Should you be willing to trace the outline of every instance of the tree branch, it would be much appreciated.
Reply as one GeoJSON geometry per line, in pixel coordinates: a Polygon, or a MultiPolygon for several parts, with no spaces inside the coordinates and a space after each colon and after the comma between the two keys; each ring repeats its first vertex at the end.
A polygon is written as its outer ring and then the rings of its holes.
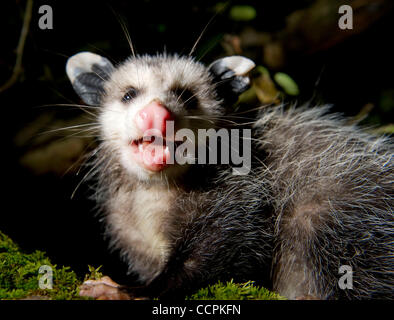
{"type": "Polygon", "coordinates": [[[22,60],[24,49],[26,39],[29,29],[30,22],[32,15],[33,0],[27,0],[23,24],[20,36],[18,45],[16,49],[16,60],[11,77],[0,87],[0,93],[8,89],[15,84],[19,77],[22,71],[22,60]]]}

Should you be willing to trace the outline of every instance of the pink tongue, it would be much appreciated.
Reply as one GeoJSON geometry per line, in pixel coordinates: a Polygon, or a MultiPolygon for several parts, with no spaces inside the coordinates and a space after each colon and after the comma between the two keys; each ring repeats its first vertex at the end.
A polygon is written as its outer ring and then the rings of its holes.
{"type": "Polygon", "coordinates": [[[165,146],[148,142],[144,142],[139,145],[139,152],[142,158],[142,162],[147,169],[154,171],[158,171],[162,169],[166,165],[166,161],[170,156],[169,149],[165,146]]]}

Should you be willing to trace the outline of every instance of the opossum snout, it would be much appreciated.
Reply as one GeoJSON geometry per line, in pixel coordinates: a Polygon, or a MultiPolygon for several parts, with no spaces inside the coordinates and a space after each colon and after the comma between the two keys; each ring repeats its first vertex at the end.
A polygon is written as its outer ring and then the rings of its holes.
{"type": "Polygon", "coordinates": [[[164,137],[166,133],[166,121],[173,120],[173,117],[171,113],[159,100],[153,100],[144,107],[136,114],[135,121],[137,128],[143,133],[149,130],[157,130],[162,133],[164,137]]]}

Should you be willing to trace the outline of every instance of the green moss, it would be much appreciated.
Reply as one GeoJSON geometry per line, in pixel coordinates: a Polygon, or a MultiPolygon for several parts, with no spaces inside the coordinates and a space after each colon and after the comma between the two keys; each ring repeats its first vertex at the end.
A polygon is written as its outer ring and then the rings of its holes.
{"type": "Polygon", "coordinates": [[[20,299],[33,296],[45,299],[63,300],[82,299],[78,294],[78,287],[81,283],[74,272],[67,267],[59,267],[51,262],[42,251],[37,251],[28,254],[20,252],[19,248],[11,239],[0,231],[0,299],[20,299]],[[45,273],[39,273],[40,266],[49,266],[52,270],[53,282],[52,289],[39,289],[39,279],[45,275],[45,273]]]}
{"type": "Polygon", "coordinates": [[[85,275],[84,281],[89,280],[97,280],[104,276],[103,275],[99,270],[100,270],[102,266],[100,266],[96,268],[92,266],[88,265],[89,273],[85,275]]]}
{"type": "Polygon", "coordinates": [[[215,284],[199,290],[188,298],[192,300],[283,300],[286,299],[262,287],[258,287],[254,285],[253,281],[248,281],[248,282],[239,284],[232,281],[226,282],[225,284],[219,281],[219,282],[215,284]]]}
{"type": "MultiPolygon", "coordinates": [[[[19,299],[35,297],[42,299],[64,300],[89,299],[78,296],[78,288],[82,282],[72,270],[68,267],[59,267],[51,262],[46,256],[44,252],[38,251],[31,253],[22,253],[18,247],[11,239],[0,231],[0,299],[19,299]],[[39,274],[39,268],[44,265],[48,266],[52,269],[53,275],[53,284],[52,289],[39,289],[39,280],[44,274],[39,274]]],[[[264,288],[254,286],[253,282],[250,281],[242,284],[237,284],[231,281],[224,284],[220,282],[201,289],[186,299],[213,300],[242,300],[247,299],[277,300],[283,298],[271,292],[264,288]]],[[[88,265],[89,273],[85,276],[84,280],[91,279],[95,280],[100,278],[104,275],[99,271],[101,267],[95,268],[88,265]]]]}

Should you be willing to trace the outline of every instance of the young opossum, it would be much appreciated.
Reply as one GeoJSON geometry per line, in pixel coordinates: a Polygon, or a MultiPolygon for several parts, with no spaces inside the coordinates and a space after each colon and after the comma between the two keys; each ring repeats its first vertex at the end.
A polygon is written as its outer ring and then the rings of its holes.
{"type": "MultiPolygon", "coordinates": [[[[119,286],[106,277],[101,280],[85,282],[79,294],[111,299],[150,297],[170,298],[183,297],[198,288],[218,280],[253,280],[290,299],[331,299],[394,298],[393,266],[394,258],[393,180],[394,176],[392,144],[388,138],[377,138],[363,132],[355,126],[349,125],[340,116],[327,114],[328,107],[261,107],[252,125],[242,122],[242,116],[230,116],[232,102],[249,86],[248,72],[255,66],[251,60],[240,56],[221,58],[207,67],[191,58],[173,55],[133,56],[115,68],[106,58],[88,52],[82,52],[70,58],[67,64],[67,73],[76,92],[89,105],[99,106],[100,142],[94,163],[97,181],[96,194],[113,247],[118,249],[129,266],[129,271],[138,275],[143,286],[135,288],[119,286]],[[249,174],[235,174],[228,165],[168,164],[170,145],[180,146],[173,139],[164,139],[164,144],[147,158],[142,155],[153,142],[146,132],[153,130],[164,136],[170,120],[175,122],[175,130],[186,127],[190,129],[231,127],[236,128],[252,128],[252,137],[243,139],[252,143],[252,160],[249,174]],[[353,270],[346,287],[340,285],[341,265],[353,270]]],[[[203,141],[197,141],[198,147],[209,148],[203,141]]]]}

